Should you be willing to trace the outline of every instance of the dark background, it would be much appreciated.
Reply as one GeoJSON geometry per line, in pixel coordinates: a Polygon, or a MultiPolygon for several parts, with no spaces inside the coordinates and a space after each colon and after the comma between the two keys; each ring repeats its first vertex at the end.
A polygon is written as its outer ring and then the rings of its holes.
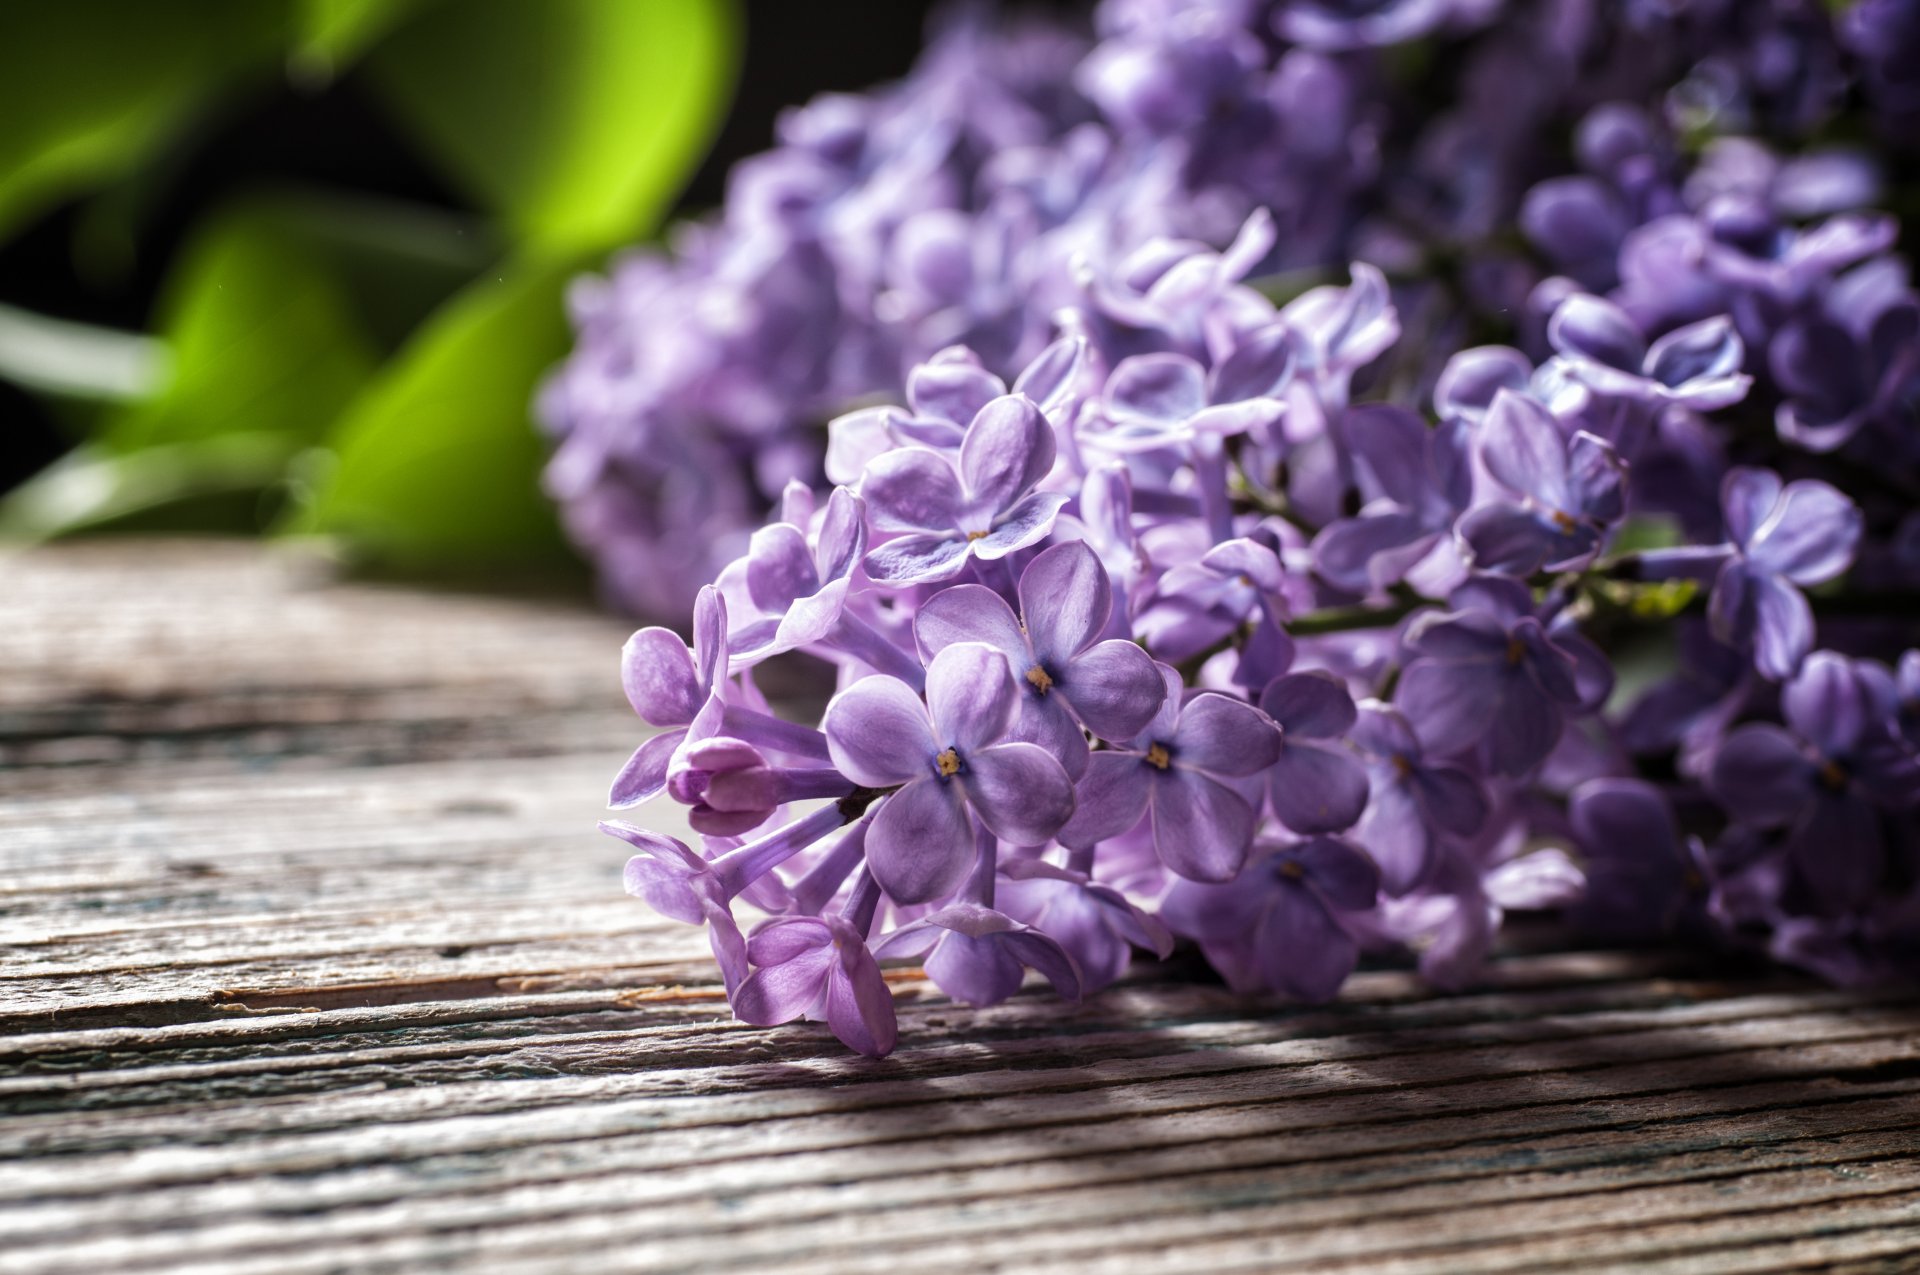
{"type": "MultiPolygon", "coordinates": [[[[132,331],[148,328],[157,291],[182,240],[209,210],[239,192],[263,184],[316,185],[397,197],[447,209],[472,208],[387,120],[351,72],[322,91],[303,90],[282,78],[263,85],[253,98],[229,103],[193,135],[151,183],[143,206],[132,216],[133,251],[119,271],[82,270],[73,248],[86,231],[87,201],[66,205],[0,247],[0,301],[47,315],[132,331]]],[[[929,14],[943,6],[936,0],[747,0],[745,51],[732,107],[711,151],[678,203],[676,215],[710,209],[722,199],[726,173],[735,161],[769,147],[778,112],[826,90],[858,90],[905,74],[921,48],[929,14]]],[[[71,440],[43,405],[17,387],[0,380],[0,492],[15,485],[64,452],[71,440]]]]}

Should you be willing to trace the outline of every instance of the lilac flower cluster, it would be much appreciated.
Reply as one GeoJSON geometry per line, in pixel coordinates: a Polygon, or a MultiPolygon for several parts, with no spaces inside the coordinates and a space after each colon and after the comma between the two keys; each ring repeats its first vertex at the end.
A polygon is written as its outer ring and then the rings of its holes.
{"type": "Polygon", "coordinates": [[[572,530],[625,606],[692,617],[692,637],[643,628],[624,653],[625,689],[654,733],[615,780],[610,804],[680,803],[700,848],[623,821],[629,891],[708,934],[736,1015],[753,1024],[821,1019],[854,1050],[883,1055],[897,1035],[882,963],[916,962],[955,1000],[992,1005],[1036,971],[1071,998],[1119,979],[1133,955],[1191,941],[1234,988],[1326,1000],[1364,956],[1412,963],[1442,987],[1471,982],[1510,912],[1552,915],[1568,938],[1749,947],[1844,982],[1920,974],[1920,305],[1897,247],[1897,150],[1920,137],[1920,0],[1863,0],[1839,13],[1817,1],[1105,0],[1092,37],[962,19],[906,83],[867,97],[825,97],[783,122],[780,147],[737,170],[724,216],[576,291],[580,346],[542,401],[559,443],[548,477],[572,530]],[[778,715],[764,690],[815,670],[831,699],[804,723],[778,715]]]}
{"type": "MultiPolygon", "coordinates": [[[[1915,0],[1866,0],[1837,20],[1820,0],[1540,0],[1104,0],[1089,36],[1035,23],[997,25],[975,8],[948,22],[905,82],[867,95],[828,94],[782,120],[776,148],[737,167],[720,217],[679,228],[671,255],[637,254],[574,289],[578,350],[542,394],[541,414],[557,444],[546,482],[614,602],[646,614],[681,617],[698,587],[736,554],[790,480],[825,483],[823,422],[859,403],[899,398],[909,372],[954,343],[970,347],[989,371],[1012,378],[1054,338],[1056,311],[1076,305],[1088,271],[1140,308],[1164,304],[1119,266],[1148,242],[1172,238],[1225,246],[1253,210],[1266,210],[1276,230],[1250,268],[1270,291],[1328,280],[1356,257],[1387,271],[1411,339],[1391,375],[1425,388],[1453,350],[1508,329],[1545,273],[1514,229],[1545,245],[1550,270],[1600,292],[1684,258],[1689,268],[1631,314],[1664,330],[1646,306],[1703,310],[1715,302],[1691,290],[1696,244],[1671,229],[1645,231],[1623,261],[1620,240],[1681,207],[1673,180],[1677,154],[1706,137],[1753,134],[1799,141],[1857,104],[1869,107],[1888,139],[1911,138],[1920,95],[1909,52],[1920,38],[1915,0]]],[[[1799,430],[1837,436],[1883,397],[1891,340],[1866,311],[1840,308],[1787,343],[1799,430]],[[1821,371],[1832,349],[1845,349],[1845,369],[1821,371]]],[[[1818,240],[1787,254],[1765,226],[1702,210],[1713,239],[1744,258],[1763,312],[1734,311],[1755,362],[1773,355],[1747,328],[1779,317],[1766,309],[1848,248],[1818,240]]],[[[1817,163],[1704,177],[1791,221],[1867,193],[1817,163]]]]}
{"type": "Polygon", "coordinates": [[[1508,912],[1554,910],[1586,930],[1628,937],[1717,936],[1849,979],[1913,970],[1920,955],[1920,654],[1888,588],[1912,546],[1896,507],[1836,487],[1868,433],[1907,443],[1878,457],[1887,482],[1914,481],[1912,387],[1863,410],[1847,440],[1808,447],[1791,378],[1749,368],[1747,331],[1778,342],[1874,261],[1805,251],[1841,238],[1832,218],[1695,262],[1724,310],[1652,314],[1623,282],[1601,295],[1562,277],[1537,360],[1515,347],[1466,348],[1447,357],[1430,394],[1407,403],[1360,388],[1404,338],[1386,280],[1368,265],[1279,306],[1244,279],[1271,252],[1275,222],[1256,211],[1225,250],[1159,238],[1081,281],[1057,335],[1007,383],[967,346],[946,347],[911,371],[902,405],[862,407],[830,423],[827,495],[791,481],[774,518],[698,593],[691,649],[668,629],[642,629],[625,650],[625,687],[654,727],[611,791],[621,809],[661,796],[685,805],[702,849],[625,821],[603,825],[635,848],[627,885],[665,915],[706,928],[736,1015],[753,1024],[819,1019],[854,1050],[884,1055],[898,1034],[882,963],[912,961],[956,1001],[994,1005],[1036,971],[1069,999],[1118,979],[1132,955],[1193,941],[1231,986],[1317,1002],[1333,996],[1364,953],[1401,954],[1446,987],[1470,981],[1508,912]],[[776,658],[831,668],[834,691],[814,727],[775,715],[756,678],[776,658]],[[1647,663],[1646,640],[1679,635],[1688,658],[1647,663]],[[1790,272],[1794,307],[1747,306],[1790,272]],[[1757,420],[1750,409],[1764,385],[1778,410],[1757,420]],[[741,904],[766,918],[743,932],[741,904]]]}

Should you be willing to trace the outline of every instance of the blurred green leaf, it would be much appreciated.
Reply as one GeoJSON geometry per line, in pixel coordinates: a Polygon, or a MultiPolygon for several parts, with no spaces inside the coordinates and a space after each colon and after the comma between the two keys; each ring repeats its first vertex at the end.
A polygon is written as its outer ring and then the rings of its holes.
{"type": "Polygon", "coordinates": [[[0,537],[30,541],[103,530],[216,530],[256,533],[262,529],[262,494],[278,484],[298,445],[281,435],[248,433],[150,447],[130,454],[116,454],[94,443],[78,448],[10,493],[0,505],[0,537]]]}
{"type": "Polygon", "coordinates": [[[295,73],[323,83],[343,71],[418,6],[421,0],[296,0],[294,11],[295,43],[292,56],[295,73]]]}
{"type": "Polygon", "coordinates": [[[250,0],[204,0],[167,4],[130,0],[62,0],[58,3],[0,3],[0,238],[59,200],[121,174],[180,131],[243,67],[270,62],[282,44],[282,6],[250,0]]]}
{"type": "Polygon", "coordinates": [[[540,377],[568,348],[570,334],[562,306],[562,292],[576,261],[521,266],[476,282],[436,314],[348,411],[330,440],[336,460],[285,529],[297,533],[336,536],[361,555],[392,566],[502,565],[560,558],[565,552],[551,506],[538,487],[546,449],[531,421],[530,400],[540,377]]]}
{"type": "Polygon", "coordinates": [[[733,0],[467,0],[427,10],[392,34],[367,58],[369,71],[399,114],[483,203],[500,213],[514,234],[538,249],[561,252],[610,247],[651,231],[699,159],[720,119],[736,71],[739,26],[733,0]]]}
{"type": "Polygon", "coordinates": [[[172,380],[158,396],[109,420],[101,440],[109,450],[126,453],[146,447],[236,433],[276,433],[301,444],[317,441],[376,368],[378,357],[334,271],[270,208],[247,204],[212,219],[185,251],[164,293],[160,334],[171,352],[172,380]]]}
{"type": "Polygon", "coordinates": [[[386,354],[398,350],[420,322],[500,257],[503,245],[478,218],[402,201],[301,188],[258,197],[249,202],[259,217],[285,236],[290,250],[308,259],[339,285],[357,324],[386,354]]]}

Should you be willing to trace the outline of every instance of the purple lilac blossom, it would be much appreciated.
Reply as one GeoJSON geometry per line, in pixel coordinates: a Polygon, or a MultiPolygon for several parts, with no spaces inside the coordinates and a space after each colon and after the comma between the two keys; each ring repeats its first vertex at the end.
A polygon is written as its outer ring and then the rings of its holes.
{"type": "Polygon", "coordinates": [[[1896,7],[1862,3],[1839,23],[1807,4],[1633,3],[1604,18],[1575,4],[1106,0],[1093,41],[972,18],[948,30],[907,84],[870,97],[826,97],[783,122],[779,149],[740,168],[721,220],[687,229],[673,258],[632,258],[575,297],[582,345],[544,400],[558,446],[548,481],[619,601],[691,621],[692,637],[643,628],[623,655],[622,682],[651,734],[615,782],[612,805],[680,804],[700,849],[622,821],[630,890],[668,917],[705,928],[736,1016],[753,1025],[817,1020],[853,1050],[884,1055],[901,1034],[883,965],[915,962],[954,1001],[999,1004],[1038,973],[1067,999],[1094,994],[1186,939],[1247,994],[1324,1001],[1368,955],[1413,963],[1438,986],[1471,986],[1513,912],[1558,916],[1572,935],[1749,947],[1841,980],[1920,974],[1920,314],[1880,191],[1900,170],[1809,142],[1853,99],[1896,119],[1911,76],[1863,35],[1911,36],[1896,7]],[[1441,81],[1377,49],[1444,38],[1441,81]],[[811,686],[819,717],[765,696],[767,686],[811,686]]]}

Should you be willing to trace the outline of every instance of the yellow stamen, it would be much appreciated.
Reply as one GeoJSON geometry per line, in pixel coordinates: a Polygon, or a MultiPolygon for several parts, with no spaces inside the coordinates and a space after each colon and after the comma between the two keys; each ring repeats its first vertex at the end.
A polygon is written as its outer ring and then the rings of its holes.
{"type": "Polygon", "coordinates": [[[1510,638],[1505,651],[1506,662],[1510,665],[1516,666],[1521,663],[1525,656],[1526,650],[1524,642],[1518,638],[1510,638]]]}
{"type": "Polygon", "coordinates": [[[1304,869],[1300,863],[1294,860],[1288,859],[1282,861],[1279,868],[1281,875],[1294,880],[1303,879],[1305,874],[1304,869]]]}
{"type": "Polygon", "coordinates": [[[1819,769],[1819,778],[1830,790],[1842,791],[1848,786],[1848,774],[1836,761],[1826,760],[1819,769]]]}
{"type": "Polygon", "coordinates": [[[981,531],[971,531],[966,533],[967,539],[970,542],[976,541],[986,537],[991,532],[983,530],[981,531]]]}
{"type": "Polygon", "coordinates": [[[1412,763],[1404,755],[1394,754],[1391,759],[1391,765],[1397,777],[1404,779],[1410,775],[1412,770],[1412,763]]]}
{"type": "Polygon", "coordinates": [[[1550,520],[1561,533],[1570,534],[1576,530],[1577,522],[1572,516],[1562,511],[1555,510],[1550,513],[1550,520]]]}
{"type": "Polygon", "coordinates": [[[1149,747],[1145,758],[1148,763],[1159,769],[1164,770],[1168,769],[1170,765],[1170,754],[1164,745],[1156,742],[1149,747]]]}
{"type": "Polygon", "coordinates": [[[951,777],[959,771],[961,763],[959,755],[955,749],[949,748],[936,755],[936,764],[939,774],[943,777],[951,777]]]}
{"type": "Polygon", "coordinates": [[[1038,693],[1045,695],[1053,686],[1053,680],[1044,668],[1037,664],[1026,670],[1025,679],[1038,693]]]}

